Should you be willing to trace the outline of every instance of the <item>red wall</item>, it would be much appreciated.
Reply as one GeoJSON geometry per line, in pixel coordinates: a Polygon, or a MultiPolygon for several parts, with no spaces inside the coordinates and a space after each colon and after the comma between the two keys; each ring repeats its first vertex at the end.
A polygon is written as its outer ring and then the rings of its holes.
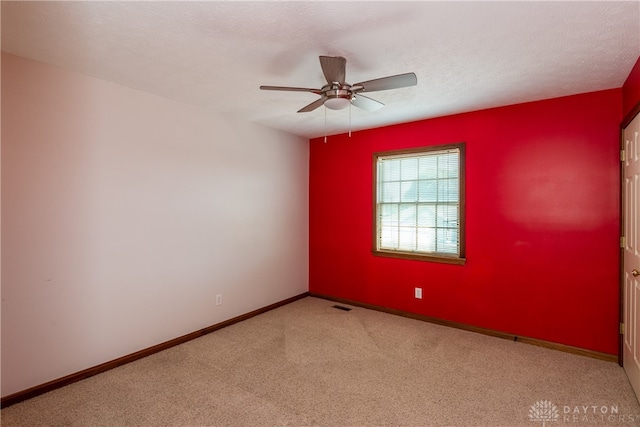
{"type": "Polygon", "coordinates": [[[321,137],[310,141],[310,291],[524,336],[614,354],[618,352],[619,253],[619,126],[622,119],[622,89],[616,89],[415,122],[353,133],[351,139],[346,135],[330,136],[326,145],[321,137]],[[371,255],[372,213],[372,152],[453,142],[466,141],[466,266],[378,257],[371,255]],[[423,287],[423,300],[413,299],[413,287],[423,287]]]}
{"type": "Polygon", "coordinates": [[[623,85],[623,115],[626,117],[640,102],[640,56],[634,66],[630,74],[623,85]]]}

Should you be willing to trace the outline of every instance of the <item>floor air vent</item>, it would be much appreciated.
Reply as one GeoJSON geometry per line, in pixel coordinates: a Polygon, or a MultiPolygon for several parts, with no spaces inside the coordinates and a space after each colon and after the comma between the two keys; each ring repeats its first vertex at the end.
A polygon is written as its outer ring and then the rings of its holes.
{"type": "Polygon", "coordinates": [[[331,306],[334,308],[345,311],[349,311],[352,309],[350,308],[339,305],[333,305],[335,306],[331,306]]]}

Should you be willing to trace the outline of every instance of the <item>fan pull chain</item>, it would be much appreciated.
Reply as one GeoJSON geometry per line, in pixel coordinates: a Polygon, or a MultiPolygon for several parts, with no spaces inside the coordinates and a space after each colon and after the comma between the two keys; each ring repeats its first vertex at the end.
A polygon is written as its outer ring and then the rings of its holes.
{"type": "Polygon", "coordinates": [[[327,141],[327,127],[326,129],[327,123],[327,109],[325,106],[324,111],[324,141],[325,145],[327,141]]]}
{"type": "Polygon", "coordinates": [[[351,136],[351,113],[352,105],[353,104],[349,103],[349,139],[351,136]]]}

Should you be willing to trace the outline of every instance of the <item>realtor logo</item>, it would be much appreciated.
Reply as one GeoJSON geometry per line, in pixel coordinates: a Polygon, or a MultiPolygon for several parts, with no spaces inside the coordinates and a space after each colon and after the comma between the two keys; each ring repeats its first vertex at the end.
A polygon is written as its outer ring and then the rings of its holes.
{"type": "Polygon", "coordinates": [[[542,422],[542,426],[545,427],[546,422],[554,422],[559,419],[560,415],[556,406],[551,401],[545,400],[541,400],[532,405],[529,410],[529,417],[531,421],[538,422],[542,422]]]}

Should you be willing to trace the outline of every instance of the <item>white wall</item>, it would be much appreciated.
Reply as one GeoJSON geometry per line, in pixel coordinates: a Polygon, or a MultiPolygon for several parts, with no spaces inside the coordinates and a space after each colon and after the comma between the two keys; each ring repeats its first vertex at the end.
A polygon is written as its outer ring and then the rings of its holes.
{"type": "Polygon", "coordinates": [[[308,141],[258,125],[236,122],[226,117],[118,85],[2,53],[2,323],[2,397],[148,347],[307,291],[308,287],[308,141]],[[223,293],[223,305],[215,306],[215,295],[223,293]]]}

